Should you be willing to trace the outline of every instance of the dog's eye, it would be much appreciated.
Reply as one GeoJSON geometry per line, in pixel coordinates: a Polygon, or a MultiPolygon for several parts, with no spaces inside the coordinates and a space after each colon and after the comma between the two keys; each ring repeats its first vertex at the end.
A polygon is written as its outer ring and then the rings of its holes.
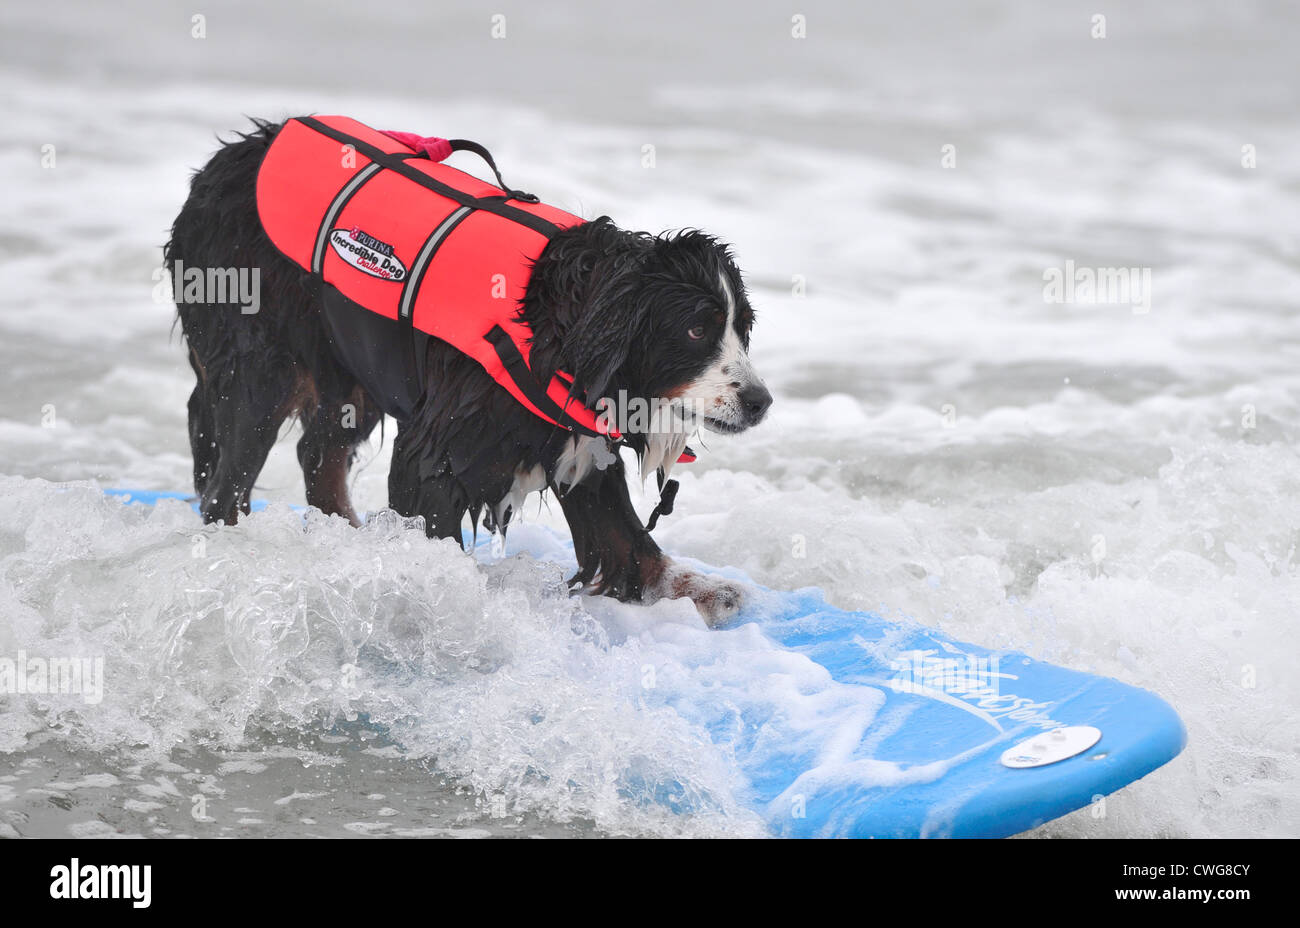
{"type": "Polygon", "coordinates": [[[697,325],[688,330],[688,337],[693,340],[699,340],[703,338],[705,334],[705,327],[702,325],[697,325]]]}

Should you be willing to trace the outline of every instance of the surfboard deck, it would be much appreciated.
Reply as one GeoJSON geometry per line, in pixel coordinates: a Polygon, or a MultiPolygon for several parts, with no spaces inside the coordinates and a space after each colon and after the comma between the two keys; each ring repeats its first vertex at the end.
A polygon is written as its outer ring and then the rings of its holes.
{"type": "MultiPolygon", "coordinates": [[[[763,743],[763,720],[755,718],[743,733],[719,729],[710,733],[733,751],[752,788],[750,800],[776,835],[795,837],[1003,837],[1020,833],[1087,805],[1144,776],[1176,757],[1186,744],[1186,731],[1176,712],[1159,696],[1119,681],[1042,662],[1015,651],[994,650],[953,640],[932,628],[834,608],[815,587],[786,593],[757,587],[751,603],[727,628],[753,624],[776,645],[805,657],[861,698],[863,726],[829,726],[823,737],[794,739],[788,744],[763,743]]],[[[129,503],[152,504],[162,499],[192,500],[187,493],[113,489],[104,491],[129,503]]],[[[538,557],[572,549],[552,537],[538,557]]]]}

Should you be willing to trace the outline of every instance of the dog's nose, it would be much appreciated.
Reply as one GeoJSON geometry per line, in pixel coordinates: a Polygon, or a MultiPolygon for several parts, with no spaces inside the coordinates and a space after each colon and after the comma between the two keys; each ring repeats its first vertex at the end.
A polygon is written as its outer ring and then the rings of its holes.
{"type": "Polygon", "coordinates": [[[746,415],[753,423],[757,423],[764,415],[772,403],[773,399],[770,393],[762,383],[755,382],[746,386],[740,391],[738,398],[746,415]]]}

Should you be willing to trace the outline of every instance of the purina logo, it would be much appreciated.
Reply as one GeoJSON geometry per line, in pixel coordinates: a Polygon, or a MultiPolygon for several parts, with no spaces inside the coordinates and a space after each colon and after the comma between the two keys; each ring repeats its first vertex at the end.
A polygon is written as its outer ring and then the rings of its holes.
{"type": "Polygon", "coordinates": [[[350,229],[336,228],[331,231],[329,241],[334,250],[343,260],[365,273],[383,280],[400,281],[405,279],[407,270],[401,261],[396,258],[392,246],[367,234],[357,226],[350,229]]]}

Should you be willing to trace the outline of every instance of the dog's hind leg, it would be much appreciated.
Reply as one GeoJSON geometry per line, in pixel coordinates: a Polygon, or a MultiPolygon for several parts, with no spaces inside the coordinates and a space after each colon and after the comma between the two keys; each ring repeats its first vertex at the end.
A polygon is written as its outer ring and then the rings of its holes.
{"type": "Polygon", "coordinates": [[[192,347],[188,353],[191,366],[196,376],[196,385],[188,401],[188,430],[193,462],[193,482],[196,495],[202,497],[208,482],[216,467],[217,457],[213,413],[213,401],[206,390],[206,371],[196,352],[192,347]]]}
{"type": "Polygon", "coordinates": [[[347,479],[358,445],[365,442],[383,415],[358,386],[344,403],[335,403],[322,398],[316,409],[303,416],[304,433],[297,446],[297,455],[304,474],[307,503],[327,514],[337,514],[347,519],[354,525],[360,525],[360,521],[350,501],[347,479]]]}
{"type": "Polygon", "coordinates": [[[214,422],[210,400],[200,382],[194,389],[188,402],[188,429],[193,461],[193,479],[196,496],[202,497],[217,462],[217,448],[214,431],[214,422]]]}
{"type": "Polygon", "coordinates": [[[223,376],[209,378],[209,395],[217,396],[212,410],[213,432],[216,444],[216,463],[200,497],[200,507],[205,523],[223,520],[228,524],[236,523],[240,513],[248,514],[250,492],[278,435],[279,428],[288,414],[302,401],[302,391],[311,387],[306,378],[300,376],[291,364],[244,364],[224,370],[223,376]]]}

